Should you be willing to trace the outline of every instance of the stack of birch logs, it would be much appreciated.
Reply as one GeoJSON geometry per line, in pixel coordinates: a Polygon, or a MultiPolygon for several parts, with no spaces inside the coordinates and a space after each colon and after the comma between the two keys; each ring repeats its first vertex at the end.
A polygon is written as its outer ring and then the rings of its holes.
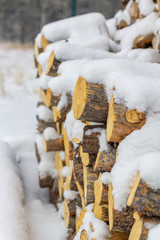
{"type": "MultiPolygon", "coordinates": [[[[128,110],[126,106],[115,103],[113,96],[108,104],[108,102],[104,87],[105,86],[89,82],[80,75],[75,86],[73,97],[69,92],[67,95],[67,105],[59,111],[57,107],[62,95],[56,95],[48,88],[40,88],[42,98],[42,102],[38,102],[38,107],[47,108],[50,113],[53,112],[53,118],[42,119],[38,116],[37,132],[43,136],[44,146],[43,152],[55,152],[55,164],[58,174],[54,177],[47,175],[43,178],[40,177],[40,186],[50,188],[51,202],[64,201],[64,216],[66,227],[70,229],[68,239],[73,239],[80,229],[83,224],[83,220],[87,211],[86,206],[93,203],[93,212],[96,218],[106,222],[109,226],[109,235],[104,239],[121,240],[146,240],[147,238],[150,225],[145,223],[160,224],[160,190],[155,191],[141,179],[140,173],[138,171],[136,180],[130,192],[127,204],[127,208],[122,211],[115,210],[112,193],[113,189],[112,183],[106,184],[102,181],[102,177],[103,173],[110,173],[115,163],[118,152],[118,144],[133,131],[139,129],[145,124],[146,118],[145,112],[139,112],[135,110],[128,110]],[[68,126],[65,118],[72,108],[75,120],[83,122],[82,135],[82,139],[77,137],[70,139],[68,126]],[[109,146],[108,151],[100,151],[100,137],[106,128],[106,139],[109,146]],[[54,128],[56,132],[53,137],[44,134],[46,129],[53,131],[54,128]]],[[[137,36],[133,43],[133,49],[138,48],[153,48],[160,51],[159,37],[153,34],[137,36]]],[[[38,60],[39,55],[45,52],[46,47],[52,43],[43,34],[41,37],[41,48],[35,41],[35,66],[37,69],[37,78],[40,78],[45,71],[38,60]]],[[[56,59],[54,52],[52,52],[47,59],[47,67],[44,75],[52,77],[58,76],[57,72],[62,60],[56,59]]],[[[135,23],[137,19],[145,17],[140,12],[138,6],[138,2],[133,0],[130,6],[131,24],[135,23]]],[[[117,29],[121,29],[128,26],[128,23],[122,19],[117,24],[117,29]]],[[[90,239],[86,230],[83,229],[80,234],[80,239],[90,239]]],[[[41,163],[41,149],[36,145],[36,151],[38,162],[41,163]]],[[[124,12],[129,0],[121,0],[124,12]]],[[[90,222],[91,231],[94,231],[92,222],[90,222]]],[[[158,8],[154,11],[160,11],[158,8]]],[[[160,5],[158,0],[158,6],[160,5]]]]}

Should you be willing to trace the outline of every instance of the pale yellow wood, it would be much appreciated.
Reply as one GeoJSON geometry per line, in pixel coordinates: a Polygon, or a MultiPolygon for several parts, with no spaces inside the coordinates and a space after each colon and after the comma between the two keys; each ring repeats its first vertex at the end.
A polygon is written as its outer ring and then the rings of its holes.
{"type": "Polygon", "coordinates": [[[44,52],[46,48],[50,43],[45,37],[43,34],[41,37],[41,43],[43,50],[44,52]]]}
{"type": "Polygon", "coordinates": [[[50,70],[53,65],[54,61],[54,52],[52,51],[48,59],[47,64],[47,68],[45,74],[47,75],[48,74],[50,70]]]}
{"type": "Polygon", "coordinates": [[[112,230],[113,226],[113,218],[114,204],[113,197],[112,193],[113,189],[112,183],[109,184],[108,197],[108,207],[109,211],[108,209],[109,219],[109,226],[110,232],[112,230]]]}
{"type": "Polygon", "coordinates": [[[129,197],[127,203],[128,206],[131,206],[132,203],[137,189],[140,181],[141,180],[140,173],[139,171],[138,171],[136,179],[132,187],[131,188],[129,197]]]}

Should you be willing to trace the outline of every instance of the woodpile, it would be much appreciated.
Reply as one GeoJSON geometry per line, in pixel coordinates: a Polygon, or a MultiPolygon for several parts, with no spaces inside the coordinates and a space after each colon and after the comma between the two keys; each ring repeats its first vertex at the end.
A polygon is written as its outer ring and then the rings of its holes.
{"type": "MultiPolygon", "coordinates": [[[[137,177],[130,191],[126,208],[121,211],[115,209],[114,199],[113,195],[114,189],[110,176],[118,155],[118,146],[128,136],[133,132],[140,129],[145,125],[147,116],[146,112],[135,109],[129,109],[126,104],[118,103],[113,95],[109,97],[106,92],[106,87],[101,83],[89,80],[83,76],[79,75],[73,91],[65,91],[65,103],[61,109],[60,106],[64,96],[64,88],[58,93],[47,86],[43,88],[41,84],[40,90],[43,103],[39,103],[37,118],[38,122],[37,126],[38,138],[35,145],[38,164],[41,165],[46,161],[50,161],[49,168],[44,175],[39,169],[39,182],[41,187],[48,187],[50,191],[51,199],[53,203],[60,200],[64,202],[64,216],[65,224],[69,231],[68,239],[72,239],[76,236],[85,240],[89,239],[96,230],[92,220],[88,221],[90,232],[89,234],[85,228],[84,222],[87,215],[92,213],[97,220],[105,222],[106,229],[108,229],[104,239],[123,240],[147,240],[148,234],[151,227],[145,223],[151,223],[155,225],[160,224],[160,189],[154,190],[142,179],[138,171],[137,177]],[[102,142],[108,147],[102,148],[102,142]],[[92,206],[92,210],[88,210],[88,205],[92,206]]],[[[40,40],[40,45],[35,41],[35,60],[39,79],[46,78],[45,82],[49,78],[55,78],[57,82],[66,74],[59,72],[60,67],[65,63],[71,60],[82,59],[86,57],[83,51],[80,56],[64,57],[60,59],[56,50],[52,50],[50,55],[46,50],[55,43],[42,34],[40,40]],[[40,59],[43,54],[43,61],[40,59]]],[[[136,1],[121,0],[124,11],[128,11],[131,21],[127,23],[123,16],[116,25],[118,31],[136,24],[137,20],[145,18],[139,7],[139,3],[136,1]]],[[[138,35],[133,41],[132,49],[149,48],[153,48],[159,51],[159,38],[158,33],[151,33],[146,35],[138,35]]],[[[155,12],[159,10],[155,4],[155,12]]],[[[89,58],[94,59],[92,53],[89,58]]],[[[93,237],[94,240],[99,239],[93,237]]]]}

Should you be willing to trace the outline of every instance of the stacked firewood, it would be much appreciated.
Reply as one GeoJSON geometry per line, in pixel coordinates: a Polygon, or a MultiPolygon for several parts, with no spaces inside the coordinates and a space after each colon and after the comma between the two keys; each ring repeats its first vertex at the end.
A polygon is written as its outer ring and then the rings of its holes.
{"type": "MultiPolygon", "coordinates": [[[[39,38],[35,43],[35,65],[37,69],[37,78],[41,80],[40,89],[42,101],[38,103],[37,126],[36,152],[39,165],[39,178],[40,186],[49,188],[52,202],[64,201],[64,216],[66,228],[70,229],[68,239],[90,239],[95,230],[95,219],[105,222],[105,226],[108,231],[105,234],[105,239],[122,240],[129,239],[146,240],[150,229],[152,225],[146,223],[151,223],[154,225],[160,223],[160,208],[159,204],[160,194],[159,190],[155,191],[142,179],[138,171],[136,180],[130,192],[126,208],[120,211],[114,209],[114,202],[112,192],[114,191],[112,183],[110,179],[110,174],[118,156],[118,145],[127,136],[135,130],[139,129],[146,123],[146,113],[137,111],[136,109],[129,110],[125,105],[116,103],[113,95],[108,103],[108,99],[104,85],[90,81],[79,75],[74,91],[60,91],[58,93],[49,87],[48,83],[51,78],[57,78],[65,75],[65,71],[60,72],[60,66],[65,62],[79,59],[83,60],[88,57],[87,59],[118,58],[111,48],[107,50],[112,52],[111,54],[106,51],[89,49],[85,45],[74,47],[68,44],[69,40],[63,37],[56,40],[57,41],[66,40],[60,45],[62,54],[58,54],[56,43],[42,31],[39,38]],[[95,217],[89,218],[89,232],[84,228],[85,217],[93,211],[95,217]],[[59,104],[63,103],[65,97],[65,103],[61,108],[59,104]],[[44,168],[45,161],[49,161],[44,168]],[[50,52],[45,50],[50,48],[50,52]],[[93,207],[88,209],[88,205],[93,207]],[[88,56],[86,57],[86,48],[87,52],[88,56]]],[[[136,21],[145,17],[140,10],[138,1],[121,0],[123,7],[123,12],[128,11],[131,18],[131,22],[126,22],[123,18],[123,14],[119,17],[116,24],[117,30],[136,24],[136,21]]],[[[139,48],[152,48],[159,50],[159,32],[145,35],[138,35],[133,42],[132,49],[139,48]]],[[[153,11],[157,12],[159,4],[157,6],[153,0],[153,11]]],[[[116,53],[118,44],[112,39],[112,43],[116,53]]],[[[98,239],[98,237],[92,239],[98,239]]]]}

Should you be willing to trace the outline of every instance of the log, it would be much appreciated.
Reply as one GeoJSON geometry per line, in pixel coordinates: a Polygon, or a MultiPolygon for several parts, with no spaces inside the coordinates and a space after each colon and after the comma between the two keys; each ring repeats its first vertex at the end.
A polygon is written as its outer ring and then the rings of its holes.
{"type": "Polygon", "coordinates": [[[40,89],[40,90],[43,102],[45,106],[50,107],[50,106],[47,99],[47,90],[45,90],[41,88],[40,89]]]}
{"type": "Polygon", "coordinates": [[[152,45],[153,49],[158,50],[156,51],[160,51],[160,45],[159,36],[154,36],[152,40],[152,45]]]}
{"type": "Polygon", "coordinates": [[[64,145],[65,151],[66,165],[68,165],[69,161],[69,160],[73,160],[73,153],[74,147],[72,142],[70,141],[69,140],[67,132],[67,129],[64,129],[64,145]]]}
{"type": "Polygon", "coordinates": [[[75,119],[82,120],[82,121],[101,122],[106,122],[107,120],[108,108],[108,104],[106,95],[105,90],[103,85],[100,85],[87,82],[85,79],[80,76],[77,82],[74,90],[73,99],[73,111],[75,119]]]}
{"type": "Polygon", "coordinates": [[[145,112],[139,112],[134,109],[132,110],[128,110],[127,107],[122,104],[118,104],[114,103],[114,99],[112,95],[111,100],[109,105],[109,109],[107,123],[107,141],[110,142],[120,143],[125,137],[135,130],[137,130],[141,128],[145,123],[146,119],[146,115],[145,112]]]}
{"type": "Polygon", "coordinates": [[[50,43],[51,45],[51,42],[46,39],[44,35],[42,35],[41,38],[41,43],[43,51],[44,52],[46,48],[50,43]]]}
{"type": "Polygon", "coordinates": [[[84,187],[84,194],[85,204],[87,205],[94,202],[95,198],[94,200],[94,181],[97,180],[97,174],[94,172],[93,167],[88,167],[83,165],[83,171],[84,187]]]}
{"type": "Polygon", "coordinates": [[[70,172],[68,176],[67,174],[66,180],[64,186],[64,191],[69,190],[73,190],[77,191],[77,187],[76,183],[74,179],[73,172],[73,162],[74,161],[70,160],[68,165],[70,168],[70,172]]]}
{"type": "Polygon", "coordinates": [[[60,154],[60,153],[58,150],[55,155],[55,162],[56,168],[58,172],[59,176],[63,177],[61,173],[62,169],[65,165],[65,161],[61,159],[60,154]]]}
{"type": "Polygon", "coordinates": [[[122,5],[122,9],[125,9],[126,6],[129,1],[130,0],[120,0],[122,5]]]}
{"type": "Polygon", "coordinates": [[[46,94],[47,102],[48,106],[51,106],[49,107],[53,106],[57,106],[59,101],[60,101],[60,97],[62,96],[58,95],[58,96],[53,94],[53,92],[49,89],[51,88],[48,88],[46,94]]]}
{"type": "Polygon", "coordinates": [[[43,49],[38,47],[38,45],[35,41],[34,46],[34,51],[35,59],[37,60],[38,57],[41,52],[43,52],[43,49]]]}
{"type": "Polygon", "coordinates": [[[63,183],[64,179],[64,178],[60,176],[60,179],[58,181],[58,186],[59,198],[62,198],[63,197],[64,187],[64,181],[63,183]]]}
{"type": "Polygon", "coordinates": [[[68,207],[67,201],[68,200],[64,199],[64,214],[65,224],[66,228],[70,228],[75,229],[75,219],[74,215],[71,215],[68,207]]]}
{"type": "Polygon", "coordinates": [[[124,20],[121,20],[117,26],[117,29],[122,29],[126,27],[128,27],[128,23],[124,20]]]}
{"type": "Polygon", "coordinates": [[[58,181],[56,178],[53,184],[53,187],[49,189],[50,195],[50,202],[56,205],[59,197],[58,186],[58,181]]]}
{"type": "Polygon", "coordinates": [[[59,138],[47,140],[44,138],[44,148],[46,152],[55,151],[64,151],[64,138],[62,137],[59,138]]]}
{"type": "Polygon", "coordinates": [[[88,240],[89,239],[87,234],[86,230],[82,230],[80,237],[80,240],[88,240]]]}
{"type": "Polygon", "coordinates": [[[76,148],[74,148],[73,157],[73,174],[75,181],[79,183],[82,188],[84,187],[83,180],[83,164],[82,164],[79,150],[79,146],[76,148]]]}
{"type": "Polygon", "coordinates": [[[107,204],[101,205],[99,205],[99,204],[95,202],[94,205],[93,212],[95,215],[95,217],[103,221],[108,222],[109,218],[108,217],[108,206],[107,204]]]}
{"type": "Polygon", "coordinates": [[[128,232],[130,231],[134,221],[133,216],[133,210],[127,207],[128,208],[121,210],[123,211],[114,210],[114,203],[112,194],[113,188],[112,183],[109,184],[108,199],[108,204],[109,222],[109,229],[114,231],[123,232],[128,232]]]}
{"type": "Polygon", "coordinates": [[[94,165],[96,160],[97,154],[93,153],[84,153],[81,145],[80,148],[79,152],[80,151],[81,160],[84,166],[85,164],[85,166],[92,165],[93,166],[94,165]]]}
{"type": "Polygon", "coordinates": [[[40,160],[40,156],[36,142],[35,143],[35,149],[36,157],[39,164],[40,162],[41,158],[40,160]]]}
{"type": "Polygon", "coordinates": [[[108,152],[98,152],[97,157],[96,159],[94,168],[95,172],[99,173],[102,172],[111,172],[112,169],[116,161],[116,148],[112,147],[111,146],[108,152]]]}
{"type": "Polygon", "coordinates": [[[68,230],[68,233],[67,240],[74,240],[74,239],[76,235],[76,234],[75,230],[71,228],[71,229],[68,230]]]}
{"type": "Polygon", "coordinates": [[[39,78],[41,76],[43,71],[42,68],[41,64],[38,62],[37,61],[38,73],[39,78]]]}
{"type": "Polygon", "coordinates": [[[48,59],[48,63],[47,68],[45,74],[52,77],[58,76],[58,72],[57,74],[58,68],[61,62],[55,58],[54,52],[52,52],[48,59]]]}
{"type": "MultiPolygon", "coordinates": [[[[99,174],[98,180],[94,182],[94,191],[95,203],[99,204],[100,205],[108,204],[108,185],[102,183],[101,178],[101,174],[99,174]]],[[[108,207],[107,208],[108,210],[108,207]]]]}
{"type": "Polygon", "coordinates": [[[148,48],[152,46],[152,42],[154,35],[155,34],[151,34],[147,35],[144,35],[136,37],[136,38],[133,42],[133,47],[132,47],[133,49],[142,48],[148,48]]]}
{"type": "Polygon", "coordinates": [[[133,1],[130,7],[129,11],[131,18],[132,23],[136,22],[136,21],[139,17],[140,16],[139,9],[139,4],[134,0],[133,1]]]}
{"type": "Polygon", "coordinates": [[[63,135],[64,135],[63,131],[64,133],[64,122],[56,122],[56,129],[58,134],[63,135]]]}
{"type": "Polygon", "coordinates": [[[94,154],[98,153],[100,147],[99,142],[99,138],[101,131],[101,129],[103,129],[106,127],[103,125],[86,125],[84,128],[84,130],[82,142],[82,149],[84,153],[94,153],[94,154]]]}
{"type": "Polygon", "coordinates": [[[79,194],[81,198],[81,204],[83,209],[85,209],[86,206],[84,198],[84,188],[82,188],[80,184],[78,183],[80,182],[76,182],[76,184],[79,194]]]}
{"type": "Polygon", "coordinates": [[[67,113],[71,110],[71,106],[72,104],[70,101],[70,103],[68,102],[67,106],[64,107],[60,110],[57,109],[57,106],[53,106],[52,109],[53,110],[54,122],[64,122],[66,118],[67,113]]]}
{"type": "Polygon", "coordinates": [[[37,129],[39,133],[43,134],[44,130],[49,127],[55,128],[56,130],[56,123],[54,122],[46,122],[42,120],[39,119],[37,126],[37,129]]]}
{"type": "Polygon", "coordinates": [[[150,229],[151,231],[152,227],[156,227],[159,223],[160,225],[160,219],[158,218],[143,218],[136,212],[135,211],[134,216],[135,220],[134,225],[133,225],[129,236],[129,240],[146,240],[148,239],[148,235],[149,231],[150,229]]]}
{"type": "Polygon", "coordinates": [[[141,180],[140,173],[138,172],[136,179],[131,189],[127,204],[129,206],[134,209],[134,210],[139,212],[142,213],[143,216],[152,217],[160,217],[160,189],[156,190],[152,189],[142,178],[141,180]]]}
{"type": "Polygon", "coordinates": [[[47,176],[43,178],[39,176],[39,184],[41,188],[52,188],[54,183],[54,179],[50,176],[47,176]]]}
{"type": "Polygon", "coordinates": [[[85,215],[86,211],[87,213],[86,209],[83,209],[78,217],[76,214],[77,217],[75,218],[77,219],[76,222],[76,234],[78,232],[81,226],[82,224],[83,226],[83,219],[85,215]]]}

